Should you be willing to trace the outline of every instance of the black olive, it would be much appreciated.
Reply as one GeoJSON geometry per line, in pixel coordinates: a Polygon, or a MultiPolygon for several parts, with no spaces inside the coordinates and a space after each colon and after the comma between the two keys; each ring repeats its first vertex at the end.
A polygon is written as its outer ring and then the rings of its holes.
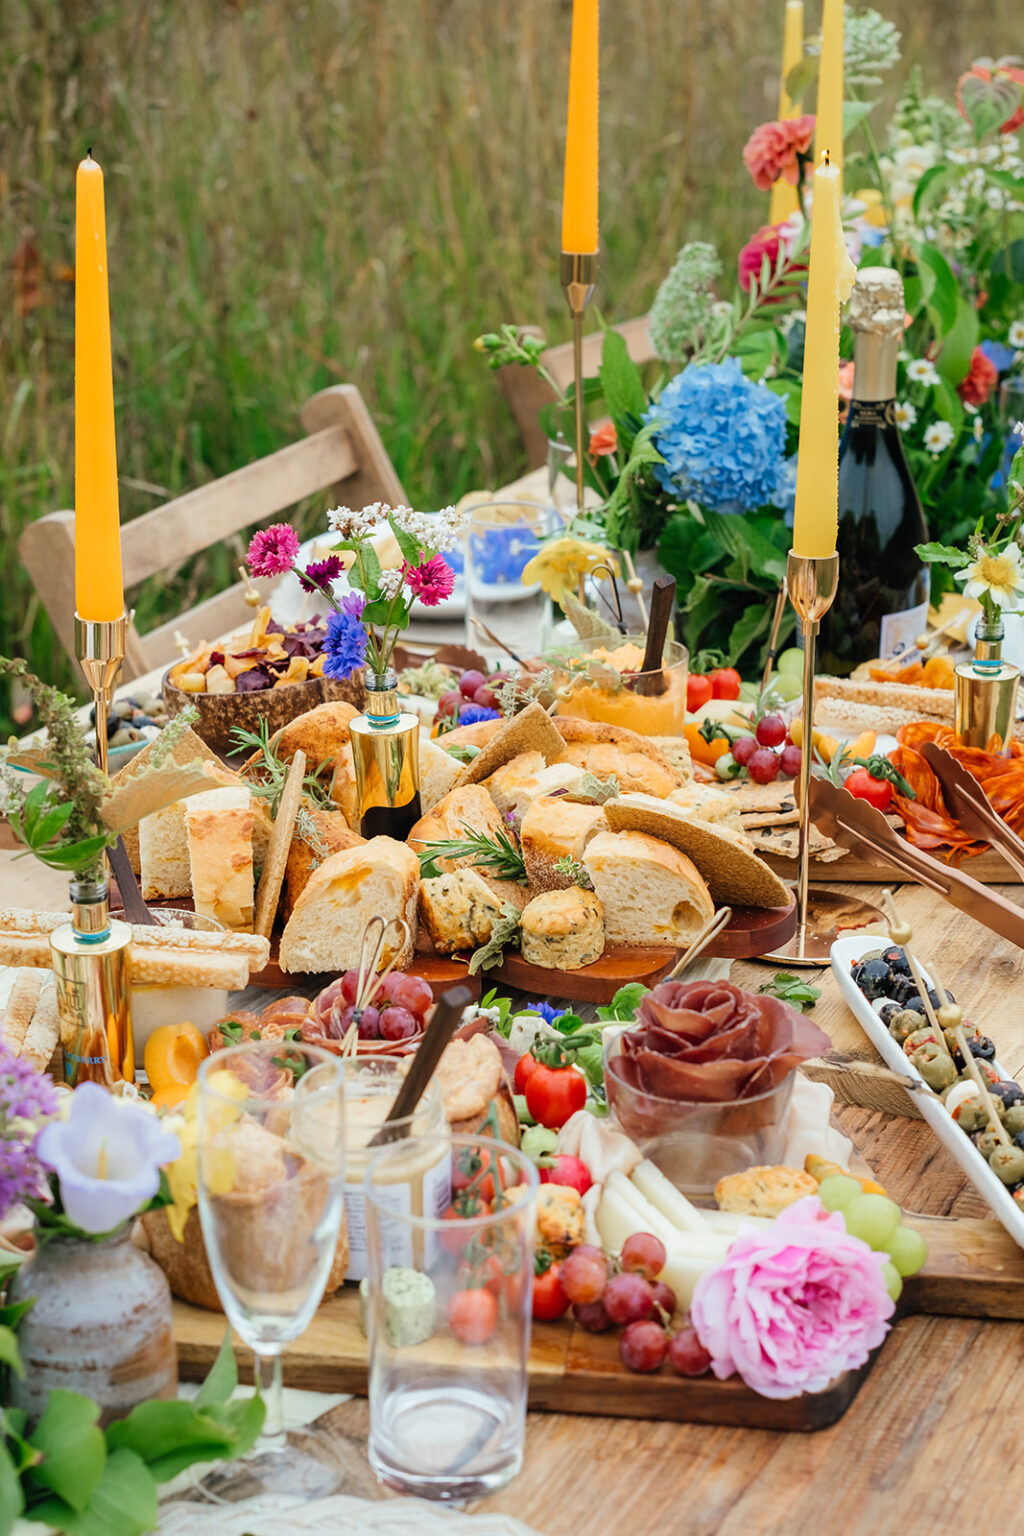
{"type": "Polygon", "coordinates": [[[991,1096],[998,1097],[1007,1107],[1017,1104],[1024,1103],[1024,1092],[1016,1082],[1006,1081],[1002,1081],[988,1086],[991,1096]]]}
{"type": "Polygon", "coordinates": [[[881,958],[889,965],[893,975],[910,976],[910,968],[903,949],[898,946],[892,946],[884,951],[881,958]]]}
{"type": "Polygon", "coordinates": [[[994,1042],[988,1037],[978,1035],[968,1039],[968,1045],[972,1055],[976,1058],[988,1061],[994,1060],[995,1052],[994,1042]]]}
{"type": "Polygon", "coordinates": [[[899,975],[895,979],[894,997],[904,1006],[908,1006],[911,999],[918,999],[919,995],[916,985],[911,977],[899,975]]]}
{"type": "Polygon", "coordinates": [[[856,982],[864,995],[870,1001],[892,995],[892,979],[889,966],[881,958],[865,961],[856,982]]]}
{"type": "Polygon", "coordinates": [[[885,1002],[877,1012],[883,1024],[888,1025],[900,1010],[899,1004],[892,1002],[885,1002]]]}
{"type": "Polygon", "coordinates": [[[911,1011],[919,1013],[923,1016],[925,1015],[925,1006],[923,1001],[915,988],[910,996],[909,995],[902,1005],[905,1011],[911,1011]]]}

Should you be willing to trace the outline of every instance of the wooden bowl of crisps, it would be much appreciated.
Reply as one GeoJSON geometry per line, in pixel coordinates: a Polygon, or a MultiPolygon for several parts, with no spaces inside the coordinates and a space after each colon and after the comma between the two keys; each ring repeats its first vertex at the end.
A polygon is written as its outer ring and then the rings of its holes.
{"type": "Polygon", "coordinates": [[[365,707],[366,693],[361,673],[346,681],[318,677],[248,692],[208,693],[185,691],[175,685],[175,667],[163,676],[163,697],[171,718],[188,706],[195,706],[199,717],[193,728],[203,741],[219,756],[225,758],[242,751],[248,755],[251,749],[238,747],[231,734],[237,728],[256,733],[265,719],[271,736],[298,716],[327,701],[342,700],[361,710],[365,707]]]}

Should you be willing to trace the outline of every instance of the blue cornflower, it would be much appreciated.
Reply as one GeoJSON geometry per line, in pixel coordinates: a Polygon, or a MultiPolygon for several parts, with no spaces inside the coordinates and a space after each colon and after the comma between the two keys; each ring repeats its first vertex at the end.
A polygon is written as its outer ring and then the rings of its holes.
{"type": "Polygon", "coordinates": [[[540,1016],[548,1025],[553,1025],[557,1019],[562,1017],[569,1011],[565,1008],[556,1008],[551,1004],[543,1002],[537,1002],[531,1005],[529,1011],[540,1016]]]}
{"type": "Polygon", "coordinates": [[[764,384],[747,380],[737,358],[720,363],[688,367],[675,377],[643,418],[657,427],[653,442],[665,461],[652,467],[664,490],[720,512],[737,513],[776,502],[780,493],[786,438],[786,408],[783,399],[764,384]]]}
{"type": "Polygon", "coordinates": [[[366,631],[361,621],[365,599],[361,593],[350,593],[340,600],[337,611],[329,615],[324,643],[324,674],[336,680],[346,680],[363,665],[368,641],[366,631]]]}
{"type": "Polygon", "coordinates": [[[469,725],[500,718],[500,712],[490,708],[474,704],[469,704],[460,711],[458,722],[460,726],[469,725]]]}

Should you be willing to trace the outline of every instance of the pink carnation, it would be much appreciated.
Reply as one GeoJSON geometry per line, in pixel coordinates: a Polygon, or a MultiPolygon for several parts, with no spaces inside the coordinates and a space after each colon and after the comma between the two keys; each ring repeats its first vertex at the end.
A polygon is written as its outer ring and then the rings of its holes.
{"type": "MultiPolygon", "coordinates": [[[[742,290],[749,292],[753,277],[759,281],[763,259],[767,257],[773,273],[778,260],[780,248],[789,254],[798,238],[802,221],[798,218],[794,224],[788,220],[761,227],[740,251],[738,259],[738,283],[742,290]]],[[[794,278],[806,271],[806,263],[792,265],[790,270],[794,278]]],[[[781,302],[789,294],[781,294],[772,302],[781,302]]]]}
{"type": "Polygon", "coordinates": [[[758,189],[767,192],[781,176],[792,185],[797,185],[800,178],[799,156],[809,155],[815,127],[815,115],[806,115],[796,119],[764,123],[754,130],[743,149],[743,158],[758,189]]]}
{"type": "Polygon", "coordinates": [[[974,348],[968,373],[957,387],[957,392],[962,400],[971,405],[979,406],[987,402],[998,383],[998,370],[994,364],[978,346],[974,348]]]}
{"type": "Polygon", "coordinates": [[[290,525],[282,523],[257,532],[252,538],[248,553],[248,564],[253,574],[258,577],[268,577],[286,573],[291,569],[299,549],[298,535],[290,525]]]}
{"type": "Polygon", "coordinates": [[[419,567],[404,566],[403,571],[405,581],[415,597],[426,606],[435,607],[452,595],[455,583],[454,572],[441,555],[437,554],[419,567]]]}
{"type": "Polygon", "coordinates": [[[723,1265],[700,1276],[691,1305],[691,1321],[719,1380],[738,1372],[745,1384],[765,1397],[781,1399],[823,1390],[838,1374],[861,1366],[884,1338],[895,1306],[886,1289],[881,1269],[888,1258],[847,1233],[841,1214],[828,1214],[817,1197],[810,1196],[785,1209],[771,1226],[744,1234],[733,1243],[723,1265]]]}

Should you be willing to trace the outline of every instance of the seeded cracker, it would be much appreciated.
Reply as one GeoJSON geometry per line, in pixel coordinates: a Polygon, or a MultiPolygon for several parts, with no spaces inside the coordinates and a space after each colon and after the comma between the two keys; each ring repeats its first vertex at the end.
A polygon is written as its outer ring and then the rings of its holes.
{"type": "Polygon", "coordinates": [[[297,816],[302,796],[306,764],[306,753],[300,748],[295,751],[282,794],[277,816],[274,822],[259,885],[253,929],[257,935],[269,938],[276,914],[297,816]]]}

